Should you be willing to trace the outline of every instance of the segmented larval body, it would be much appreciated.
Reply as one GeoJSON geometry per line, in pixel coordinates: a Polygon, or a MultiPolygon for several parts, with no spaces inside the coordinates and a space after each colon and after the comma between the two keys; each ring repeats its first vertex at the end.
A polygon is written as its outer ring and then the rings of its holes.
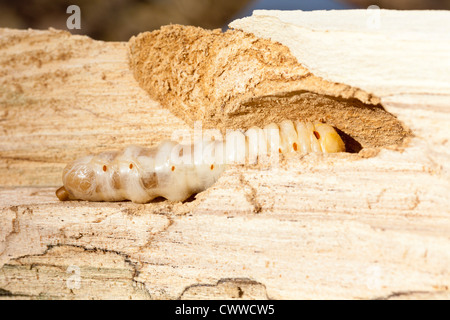
{"type": "Polygon", "coordinates": [[[190,145],[184,145],[171,141],[166,141],[153,148],[145,148],[137,146],[129,146],[122,151],[106,152],[81,158],[67,165],[63,172],[63,186],[55,192],[60,200],[76,199],[94,201],[116,201],[129,200],[139,203],[145,203],[157,197],[162,197],[174,201],[182,201],[212,185],[230,163],[255,163],[259,157],[281,153],[296,152],[318,152],[329,153],[345,151],[345,145],[334,128],[326,124],[285,120],[279,124],[269,124],[263,128],[253,127],[244,132],[234,131],[227,135],[225,140],[202,140],[190,145]]]}

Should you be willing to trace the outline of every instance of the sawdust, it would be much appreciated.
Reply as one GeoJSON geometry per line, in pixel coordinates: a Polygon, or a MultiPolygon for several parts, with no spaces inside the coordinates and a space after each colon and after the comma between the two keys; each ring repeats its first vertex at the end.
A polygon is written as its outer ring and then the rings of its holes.
{"type": "Polygon", "coordinates": [[[191,26],[169,25],[156,31],[143,33],[129,39],[129,50],[130,66],[136,79],[152,98],[158,101],[176,115],[191,125],[196,121],[202,121],[203,128],[217,128],[223,132],[227,129],[246,129],[254,125],[261,126],[273,122],[279,122],[285,119],[302,119],[312,121],[324,121],[339,129],[349,152],[358,152],[364,148],[374,148],[390,146],[401,146],[404,140],[410,133],[395,116],[387,112],[379,103],[379,99],[364,91],[344,84],[328,82],[314,75],[301,65],[285,46],[238,30],[230,30],[224,33],[219,30],[207,30],[191,26]]]}

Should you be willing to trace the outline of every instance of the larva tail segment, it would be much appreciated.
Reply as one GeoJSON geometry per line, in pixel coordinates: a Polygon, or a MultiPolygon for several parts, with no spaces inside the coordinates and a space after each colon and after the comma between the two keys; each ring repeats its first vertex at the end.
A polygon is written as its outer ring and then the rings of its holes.
{"type": "Polygon", "coordinates": [[[64,185],[56,190],[56,195],[60,201],[65,201],[69,200],[69,194],[65,188],[64,185]]]}

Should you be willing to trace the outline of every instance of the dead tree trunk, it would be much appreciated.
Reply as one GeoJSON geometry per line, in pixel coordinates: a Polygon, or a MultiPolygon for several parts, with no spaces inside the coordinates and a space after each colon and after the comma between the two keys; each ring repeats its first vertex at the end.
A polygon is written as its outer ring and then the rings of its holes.
{"type": "Polygon", "coordinates": [[[5,298],[145,298],[157,299],[196,298],[449,298],[450,274],[450,152],[450,65],[449,12],[379,12],[371,26],[366,11],[318,12],[288,12],[258,11],[251,17],[231,23],[235,30],[224,33],[177,27],[167,28],[147,37],[180,52],[168,59],[160,56],[159,66],[171,66],[165,71],[145,70],[149,55],[157,55],[140,36],[127,43],[102,42],[56,30],[0,30],[0,142],[0,297],[5,298]],[[285,158],[276,169],[237,165],[229,169],[213,187],[199,194],[192,202],[176,203],[160,200],[145,205],[126,202],[113,203],[59,202],[54,194],[66,162],[87,153],[121,148],[129,144],[154,145],[171,136],[174,130],[190,130],[194,120],[204,119],[206,127],[242,127],[290,117],[327,120],[343,133],[350,152],[326,156],[296,154],[285,158]],[[170,44],[165,36],[172,33],[179,28],[170,44]],[[415,29],[408,28],[409,21],[414,21],[415,29]],[[186,42],[177,49],[180,39],[186,42]]]}

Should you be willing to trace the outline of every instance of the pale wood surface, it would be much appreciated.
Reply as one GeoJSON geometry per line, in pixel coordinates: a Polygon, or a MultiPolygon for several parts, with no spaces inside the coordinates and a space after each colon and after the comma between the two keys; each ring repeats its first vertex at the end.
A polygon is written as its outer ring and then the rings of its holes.
{"type": "MultiPolygon", "coordinates": [[[[428,83],[424,84],[425,91],[381,97],[384,108],[396,116],[414,135],[404,148],[386,148],[353,154],[289,156],[277,168],[231,167],[213,187],[186,203],[172,203],[163,200],[143,205],[126,202],[112,203],[58,202],[54,194],[64,163],[87,152],[116,148],[132,143],[152,145],[170,136],[173,130],[190,128],[147,96],[134,79],[128,67],[126,44],[101,42],[56,31],[23,31],[2,29],[0,33],[1,71],[1,115],[0,266],[0,298],[122,298],[182,299],[203,298],[445,298],[450,298],[450,194],[449,145],[450,101],[448,93],[428,94],[428,83]]],[[[381,67],[372,61],[359,60],[363,72],[379,72],[381,67]]],[[[441,64],[435,56],[423,56],[417,64],[441,64]]],[[[314,23],[320,26],[321,22],[318,17],[314,23]]]]}
{"type": "Polygon", "coordinates": [[[286,45],[302,64],[315,74],[327,80],[348,84],[372,93],[379,97],[402,94],[450,94],[450,59],[448,55],[450,48],[450,35],[448,31],[450,24],[450,11],[407,11],[385,10],[349,10],[304,12],[296,11],[255,10],[252,16],[233,21],[230,26],[237,29],[253,33],[259,37],[268,38],[286,45]]]}

